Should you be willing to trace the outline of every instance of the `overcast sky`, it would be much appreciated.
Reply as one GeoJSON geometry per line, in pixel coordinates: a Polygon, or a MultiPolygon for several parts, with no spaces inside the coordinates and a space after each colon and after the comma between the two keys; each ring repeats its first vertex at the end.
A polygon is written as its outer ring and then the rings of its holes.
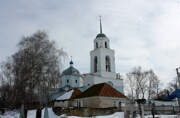
{"type": "Polygon", "coordinates": [[[9,56],[13,54],[17,49],[17,44],[22,37],[23,36],[27,36],[32,34],[38,30],[44,30],[48,32],[51,40],[56,40],[58,48],[63,48],[68,54],[69,56],[73,56],[74,66],[82,73],[86,73],[90,71],[90,56],[89,52],[93,49],[93,40],[99,32],[99,15],[102,15],[103,31],[110,40],[110,47],[115,50],[116,72],[124,74],[130,71],[135,66],[141,66],[145,69],[150,69],[151,67],[163,82],[170,82],[176,75],[175,68],[180,66],[180,53],[178,52],[180,49],[180,0],[0,0],[0,62],[4,61],[9,56]]]}

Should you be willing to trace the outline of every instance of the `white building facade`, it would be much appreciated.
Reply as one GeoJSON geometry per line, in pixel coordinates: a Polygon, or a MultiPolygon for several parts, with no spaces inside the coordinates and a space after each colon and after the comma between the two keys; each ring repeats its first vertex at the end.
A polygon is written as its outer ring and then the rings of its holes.
{"type": "Polygon", "coordinates": [[[78,88],[84,86],[84,82],[82,77],[81,76],[80,72],[75,68],[73,67],[73,63],[71,60],[70,65],[70,67],[63,71],[62,74],[62,75],[59,80],[59,88],[65,88],[63,89],[68,90],[72,88],[78,88]]]}

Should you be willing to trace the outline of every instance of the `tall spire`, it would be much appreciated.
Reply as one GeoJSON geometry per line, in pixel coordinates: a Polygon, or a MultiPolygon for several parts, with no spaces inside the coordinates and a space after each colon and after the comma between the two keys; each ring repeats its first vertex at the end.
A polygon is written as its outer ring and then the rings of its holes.
{"type": "Polygon", "coordinates": [[[102,34],[102,25],[101,20],[101,16],[99,16],[100,18],[100,34],[102,34]]]}

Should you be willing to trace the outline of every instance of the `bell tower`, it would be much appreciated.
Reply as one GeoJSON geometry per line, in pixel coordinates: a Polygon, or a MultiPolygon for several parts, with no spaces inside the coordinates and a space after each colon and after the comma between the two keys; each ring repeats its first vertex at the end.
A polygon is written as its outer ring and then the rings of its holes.
{"type": "Polygon", "coordinates": [[[94,40],[94,51],[93,49],[90,53],[91,61],[90,65],[91,63],[91,73],[96,74],[96,75],[104,77],[113,79],[114,78],[115,80],[116,76],[115,67],[115,62],[114,49],[113,51],[110,47],[110,41],[107,36],[103,33],[102,34],[102,29],[101,16],[100,19],[100,33],[98,34],[97,35],[95,39],[94,40]]]}

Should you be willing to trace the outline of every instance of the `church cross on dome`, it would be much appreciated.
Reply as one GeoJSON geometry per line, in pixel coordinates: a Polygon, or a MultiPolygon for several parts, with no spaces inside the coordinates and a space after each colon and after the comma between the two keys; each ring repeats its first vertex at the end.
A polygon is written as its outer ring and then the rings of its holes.
{"type": "Polygon", "coordinates": [[[71,57],[70,66],[73,66],[72,55],[71,57]]]}
{"type": "Polygon", "coordinates": [[[72,56],[70,56],[71,60],[72,62],[72,56]]]}

